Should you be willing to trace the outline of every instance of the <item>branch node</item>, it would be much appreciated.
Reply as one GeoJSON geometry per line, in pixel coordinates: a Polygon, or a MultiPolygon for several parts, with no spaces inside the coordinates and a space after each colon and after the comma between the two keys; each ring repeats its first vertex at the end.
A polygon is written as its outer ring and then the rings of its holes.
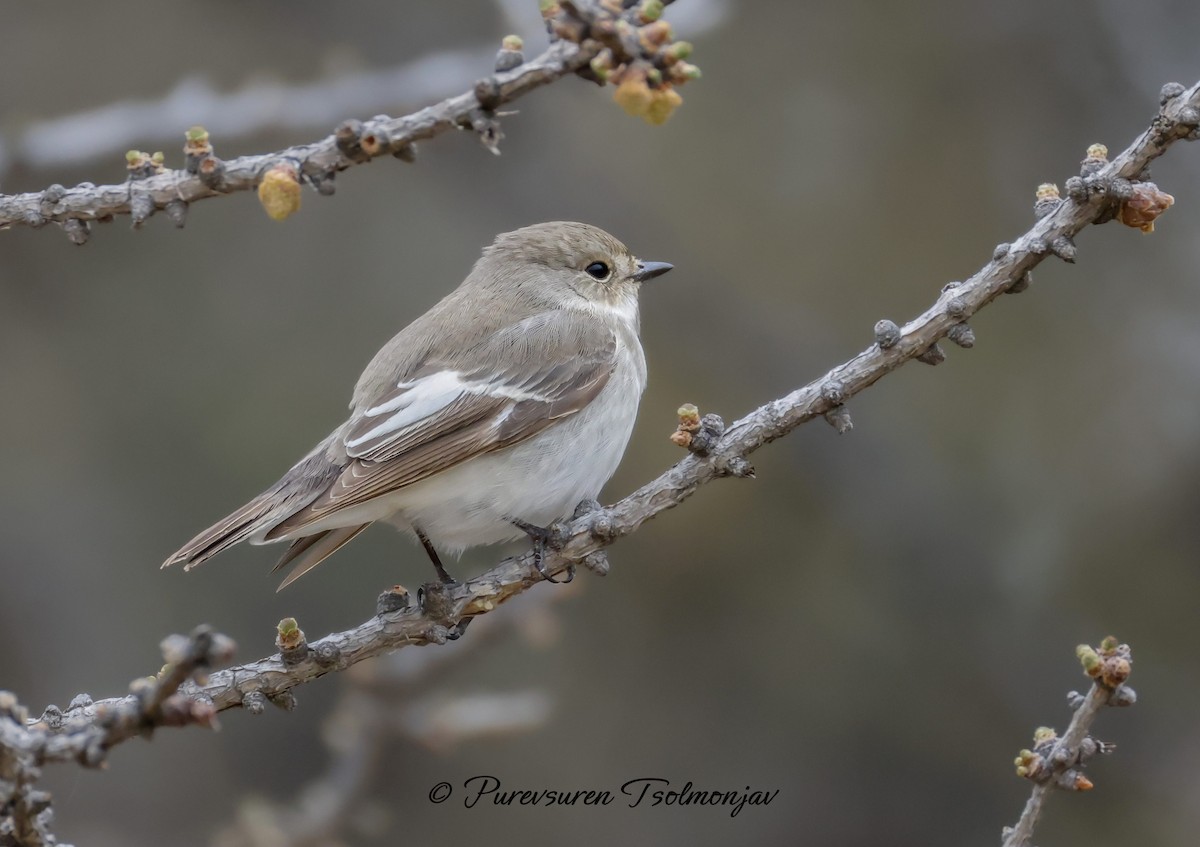
{"type": "Polygon", "coordinates": [[[304,632],[299,627],[295,618],[289,617],[281,620],[277,626],[276,646],[285,665],[292,666],[302,663],[309,658],[309,649],[304,632]]]}
{"type": "MultiPolygon", "coordinates": [[[[451,623],[454,611],[454,602],[447,585],[440,582],[424,583],[418,594],[418,601],[425,616],[436,623],[451,623]]],[[[442,643],[445,639],[445,627],[436,627],[442,630],[441,641],[437,641],[435,637],[426,636],[427,640],[431,640],[435,643],[442,643]]]]}
{"type": "Polygon", "coordinates": [[[1107,705],[1115,707],[1128,707],[1136,704],[1137,698],[1135,690],[1130,687],[1125,683],[1112,692],[1107,701],[1107,705]]]}
{"type": "Polygon", "coordinates": [[[1200,122],[1200,111],[1191,106],[1185,106],[1179,110],[1177,117],[1177,121],[1179,125],[1189,127],[1196,127],[1200,122]]]}
{"type": "Polygon", "coordinates": [[[993,251],[992,258],[994,261],[998,261],[1006,257],[1009,253],[1011,248],[1010,244],[1006,242],[998,243],[993,251]]]}
{"type": "Polygon", "coordinates": [[[137,150],[129,150],[126,154],[127,169],[130,181],[142,180],[163,172],[164,153],[160,152],[152,154],[137,150]]]}
{"type": "Polygon", "coordinates": [[[1030,237],[1026,243],[1026,249],[1032,254],[1040,256],[1048,253],[1050,249],[1049,245],[1044,238],[1038,237],[1030,237]]]}
{"type": "Polygon", "coordinates": [[[60,202],[66,196],[66,189],[60,184],[52,184],[43,191],[41,197],[41,203],[44,205],[54,205],[60,202]]]}
{"type": "Polygon", "coordinates": [[[1186,90],[1185,86],[1177,82],[1170,82],[1163,85],[1160,94],[1160,106],[1165,106],[1167,103],[1181,95],[1186,90]]]}
{"type": "Polygon", "coordinates": [[[956,296],[948,299],[945,304],[945,311],[948,316],[956,319],[966,317],[968,310],[968,302],[961,297],[956,296]]]}
{"type": "Polygon", "coordinates": [[[1134,185],[1130,180],[1117,176],[1108,181],[1104,186],[1105,193],[1115,201],[1123,202],[1133,196],[1134,190],[1134,185]]]}
{"type": "Polygon", "coordinates": [[[613,523],[611,512],[605,509],[600,509],[592,514],[589,526],[589,534],[597,540],[604,542],[611,541],[616,535],[613,523]]]}
{"type": "Polygon", "coordinates": [[[935,366],[945,361],[945,354],[941,347],[936,342],[916,357],[917,360],[928,365],[935,366]]]}
{"type": "Polygon", "coordinates": [[[1065,235],[1060,235],[1050,242],[1050,250],[1059,258],[1068,263],[1075,263],[1077,254],[1077,248],[1071,238],[1065,235]]]}
{"type": "Polygon", "coordinates": [[[64,716],[62,710],[54,704],[46,706],[39,720],[39,722],[45,725],[49,731],[56,732],[62,729],[64,722],[64,716]]]}
{"type": "Polygon", "coordinates": [[[501,48],[495,58],[494,70],[498,73],[514,70],[526,61],[523,54],[523,41],[518,35],[506,35],[502,41],[501,48]]]}
{"type": "Polygon", "coordinates": [[[242,707],[248,714],[256,716],[264,713],[268,701],[266,695],[257,689],[243,694],[241,702],[242,707]]]}
{"type": "Polygon", "coordinates": [[[338,665],[342,659],[342,651],[336,644],[326,641],[319,641],[313,648],[313,658],[318,665],[323,668],[330,668],[338,665]]]}
{"type": "Polygon", "coordinates": [[[213,156],[213,148],[207,131],[203,126],[195,125],[187,130],[185,134],[185,144],[183,150],[185,154],[185,169],[188,174],[198,175],[204,160],[213,156]]]}
{"type": "Polygon", "coordinates": [[[701,421],[697,406],[691,403],[685,403],[677,409],[678,422],[676,431],[671,434],[670,439],[675,445],[686,449],[690,447],[693,438],[700,429],[701,421]]]}
{"type": "Polygon", "coordinates": [[[170,201],[165,205],[164,210],[169,220],[173,223],[176,228],[183,228],[186,223],[187,214],[189,209],[188,203],[182,200],[176,199],[170,201]]]}
{"type": "Polygon", "coordinates": [[[902,336],[900,327],[892,321],[887,319],[882,319],[875,324],[874,329],[875,341],[881,349],[889,349],[895,346],[900,340],[902,336]]]}
{"type": "Polygon", "coordinates": [[[1058,186],[1052,183],[1043,183],[1037,187],[1034,210],[1035,218],[1040,219],[1054,212],[1062,204],[1058,186]]]}
{"type": "MultiPolygon", "coordinates": [[[[1079,175],[1083,178],[1093,177],[1109,164],[1107,147],[1100,143],[1094,143],[1088,147],[1084,158],[1081,162],[1079,175]]],[[[1067,193],[1071,193],[1069,185],[1067,193]]]]}
{"type": "Polygon", "coordinates": [[[833,406],[841,405],[846,400],[845,388],[844,384],[836,380],[827,380],[821,387],[821,397],[833,406]]]}
{"type": "Polygon", "coordinates": [[[404,586],[397,584],[385,590],[378,596],[376,606],[376,614],[381,615],[403,610],[408,608],[410,604],[410,596],[408,591],[404,586]]]}
{"type": "Polygon", "coordinates": [[[1031,271],[1026,271],[1015,281],[1008,287],[1006,293],[1013,294],[1018,294],[1028,289],[1032,283],[1033,279],[1031,271]]]}
{"type": "Polygon", "coordinates": [[[754,468],[749,461],[742,457],[738,456],[735,456],[720,460],[716,464],[716,469],[721,476],[740,478],[756,479],[756,473],[754,468]]]}
{"type": "Polygon", "coordinates": [[[297,699],[293,692],[289,689],[278,693],[269,697],[269,702],[274,706],[284,711],[291,712],[297,707],[297,699]]]}
{"type": "Polygon", "coordinates": [[[839,435],[845,434],[853,428],[853,424],[847,408],[843,404],[838,404],[826,411],[823,416],[826,421],[832,426],[839,435]]]}
{"type": "Polygon", "coordinates": [[[947,334],[947,338],[953,343],[962,348],[972,348],[975,344],[975,336],[972,329],[965,323],[959,323],[950,328],[947,334]]]}
{"type": "Polygon", "coordinates": [[[155,201],[150,193],[142,191],[131,193],[130,202],[131,228],[135,230],[140,229],[146,220],[153,215],[156,210],[155,201]]]}
{"type": "Polygon", "coordinates": [[[335,143],[337,148],[345,158],[354,163],[363,163],[370,160],[370,156],[362,149],[361,140],[363,128],[362,122],[356,119],[347,119],[337,126],[334,133],[335,143]]]}
{"type": "Polygon", "coordinates": [[[589,554],[582,559],[582,564],[598,576],[606,576],[610,570],[610,565],[605,551],[596,551],[589,554]]]}
{"type": "Polygon", "coordinates": [[[208,155],[198,162],[197,176],[203,185],[216,192],[225,192],[227,188],[226,177],[227,170],[225,163],[214,155],[208,155]]]}
{"type": "Polygon", "coordinates": [[[77,246],[81,246],[87,243],[90,235],[90,224],[77,218],[70,218],[62,224],[62,228],[70,241],[77,246]]]}
{"type": "Polygon", "coordinates": [[[477,81],[473,88],[474,95],[480,106],[485,111],[492,112],[502,104],[500,87],[495,77],[487,77],[477,81]]]}
{"type": "Polygon", "coordinates": [[[1089,185],[1087,181],[1082,177],[1078,176],[1071,176],[1065,182],[1065,188],[1067,195],[1072,199],[1078,202],[1083,202],[1087,200],[1090,194],[1089,185]]]}
{"type": "Polygon", "coordinates": [[[391,147],[391,140],[389,134],[381,122],[377,122],[375,127],[363,131],[359,143],[362,151],[369,157],[379,156],[390,151],[391,147]]]}

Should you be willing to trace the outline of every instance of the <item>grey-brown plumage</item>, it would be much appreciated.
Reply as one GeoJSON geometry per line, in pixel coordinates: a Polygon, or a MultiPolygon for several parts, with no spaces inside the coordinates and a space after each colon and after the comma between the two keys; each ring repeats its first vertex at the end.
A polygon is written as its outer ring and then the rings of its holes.
{"type": "Polygon", "coordinates": [[[555,222],[500,235],[484,253],[462,285],[387,343],[365,369],[354,391],[348,420],[266,491],[189,542],[164,563],[194,566],[238,542],[294,541],[279,564],[293,567],[284,585],[313,568],[376,520],[386,519],[427,536],[437,548],[452,550],[521,537],[513,522],[545,524],[567,513],[579,499],[594,497],[615,468],[626,443],[646,374],[638,335],[637,292],[642,281],[665,271],[670,265],[640,262],[614,237],[585,224],[555,222]]]}

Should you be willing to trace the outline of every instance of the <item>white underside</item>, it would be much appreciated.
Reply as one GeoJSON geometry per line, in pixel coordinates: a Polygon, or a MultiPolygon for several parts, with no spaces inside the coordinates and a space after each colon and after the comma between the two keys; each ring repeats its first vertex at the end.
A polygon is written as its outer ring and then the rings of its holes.
{"type": "Polygon", "coordinates": [[[512,523],[513,518],[542,527],[570,514],[581,500],[595,497],[616,470],[630,437],[645,379],[645,362],[640,349],[620,349],[617,368],[600,394],[586,408],[552,425],[537,435],[517,445],[476,458],[390,494],[338,512],[303,529],[303,535],[381,520],[410,532],[419,527],[439,552],[456,554],[468,547],[516,540],[525,534],[512,523]]]}

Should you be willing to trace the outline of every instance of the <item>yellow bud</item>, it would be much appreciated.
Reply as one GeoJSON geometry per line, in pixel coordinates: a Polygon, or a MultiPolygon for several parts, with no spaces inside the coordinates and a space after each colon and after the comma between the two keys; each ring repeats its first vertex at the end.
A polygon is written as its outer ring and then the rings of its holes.
{"type": "Polygon", "coordinates": [[[614,92],[613,99],[629,114],[636,117],[645,117],[649,109],[653,98],[646,80],[638,75],[630,74],[625,76],[614,92]]]}
{"type": "Polygon", "coordinates": [[[295,168],[289,165],[282,164],[271,167],[263,176],[258,187],[258,197],[265,211],[273,220],[282,221],[298,210],[301,204],[301,188],[295,168]]]}
{"type": "Polygon", "coordinates": [[[663,87],[653,91],[650,104],[646,112],[643,116],[646,121],[653,125],[661,125],[666,122],[674,111],[682,102],[682,98],[673,88],[663,87]]]}

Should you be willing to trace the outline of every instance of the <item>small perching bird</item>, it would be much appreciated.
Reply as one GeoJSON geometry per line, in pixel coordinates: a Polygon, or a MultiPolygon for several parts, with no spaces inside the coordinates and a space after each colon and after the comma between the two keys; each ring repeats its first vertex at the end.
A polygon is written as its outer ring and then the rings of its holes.
{"type": "Polygon", "coordinates": [[[367,366],[354,389],[349,418],[267,490],[187,543],[162,565],[184,563],[187,570],[239,542],[292,542],[276,567],[292,566],[281,589],[319,564],[375,521],[384,520],[417,535],[445,583],[451,581],[437,553],[533,537],[539,570],[547,525],[566,516],[582,500],[594,498],[616,469],[630,437],[647,374],[639,337],[638,296],[641,284],[672,269],[672,264],[637,260],[621,242],[598,228],[580,223],[550,221],[497,236],[459,287],[388,342],[367,366]]]}

